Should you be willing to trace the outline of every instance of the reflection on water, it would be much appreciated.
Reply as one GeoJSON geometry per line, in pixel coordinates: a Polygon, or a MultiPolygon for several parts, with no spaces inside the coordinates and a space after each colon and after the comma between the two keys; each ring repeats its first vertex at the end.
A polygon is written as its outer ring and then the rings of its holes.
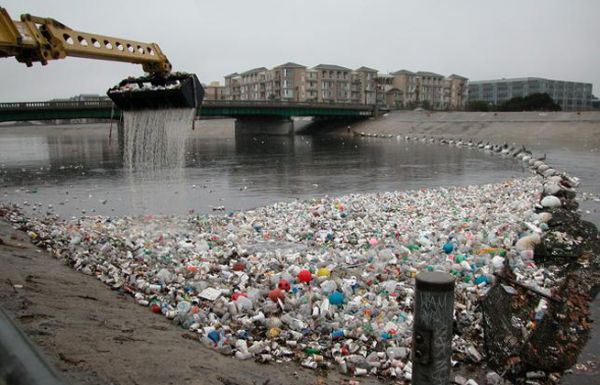
{"type": "Polygon", "coordinates": [[[278,201],[322,195],[337,195],[359,192],[385,191],[445,185],[463,185],[497,181],[524,173],[520,164],[475,150],[454,148],[432,144],[403,142],[395,139],[347,138],[328,136],[250,136],[207,138],[195,132],[187,141],[185,169],[131,170],[123,168],[123,160],[117,141],[108,142],[108,127],[102,125],[30,129],[4,128],[0,130],[1,176],[2,201],[24,202],[40,202],[42,213],[52,204],[52,211],[65,216],[80,215],[82,211],[113,215],[131,215],[152,213],[184,214],[190,211],[210,212],[211,208],[224,206],[227,211],[254,207],[278,201]]]}
{"type": "Polygon", "coordinates": [[[26,163],[31,162],[38,162],[46,164],[49,160],[49,148],[47,140],[47,137],[39,136],[9,137],[2,137],[0,144],[0,164],[7,163],[17,163],[22,162],[26,163]]]}

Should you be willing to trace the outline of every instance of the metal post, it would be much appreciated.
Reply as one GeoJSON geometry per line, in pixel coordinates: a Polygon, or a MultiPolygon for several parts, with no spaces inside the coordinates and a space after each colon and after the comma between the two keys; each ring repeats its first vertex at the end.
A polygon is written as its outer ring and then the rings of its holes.
{"type": "Polygon", "coordinates": [[[414,320],[412,358],[413,365],[412,380],[412,385],[448,385],[450,378],[450,359],[452,352],[454,293],[454,277],[450,274],[439,272],[421,272],[416,277],[415,309],[414,320]]]}

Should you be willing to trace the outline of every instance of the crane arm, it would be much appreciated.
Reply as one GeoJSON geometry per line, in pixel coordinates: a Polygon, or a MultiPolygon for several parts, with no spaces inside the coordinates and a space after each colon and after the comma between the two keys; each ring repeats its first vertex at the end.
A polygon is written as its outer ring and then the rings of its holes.
{"type": "Polygon", "coordinates": [[[138,78],[128,78],[108,90],[107,94],[119,108],[125,110],[171,108],[199,108],[204,96],[204,91],[196,75],[184,73],[171,73],[172,66],[157,44],[140,42],[74,30],[53,19],[33,16],[28,14],[21,15],[21,21],[13,21],[5,9],[0,6],[0,57],[13,57],[31,67],[35,61],[45,65],[51,60],[63,59],[67,56],[142,64],[144,71],[151,75],[138,78]]]}
{"type": "Polygon", "coordinates": [[[0,57],[15,57],[18,61],[30,66],[35,62],[39,62],[43,65],[47,64],[49,60],[63,59],[67,56],[141,64],[145,72],[164,76],[171,73],[172,65],[156,43],[146,43],[74,30],[51,18],[43,18],[26,14],[21,16],[21,21],[13,21],[7,11],[0,7],[0,57]]]}

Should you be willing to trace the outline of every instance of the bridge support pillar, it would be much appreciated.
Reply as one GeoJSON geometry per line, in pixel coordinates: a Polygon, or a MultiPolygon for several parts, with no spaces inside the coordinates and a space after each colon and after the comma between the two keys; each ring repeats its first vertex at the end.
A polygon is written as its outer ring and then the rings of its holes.
{"type": "Polygon", "coordinates": [[[238,117],[235,122],[235,135],[254,135],[258,134],[269,135],[294,135],[294,124],[293,120],[289,118],[269,117],[238,117]]]}

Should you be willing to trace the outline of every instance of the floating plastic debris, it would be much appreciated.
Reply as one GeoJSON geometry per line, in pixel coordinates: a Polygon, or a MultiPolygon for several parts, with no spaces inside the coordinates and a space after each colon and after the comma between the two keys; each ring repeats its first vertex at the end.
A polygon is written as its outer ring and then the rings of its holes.
{"type": "MultiPolygon", "coordinates": [[[[415,274],[426,269],[448,272],[456,277],[456,322],[462,333],[453,337],[454,361],[483,362],[482,315],[476,304],[495,286],[510,296],[517,296],[516,286],[547,295],[561,283],[554,270],[536,265],[534,254],[545,236],[553,214],[539,211],[563,206],[556,195],[573,188],[577,181],[538,162],[536,176],[480,186],[452,187],[372,194],[362,194],[280,203],[243,212],[211,216],[119,218],[95,216],[63,221],[50,218],[26,219],[15,208],[5,208],[7,218],[27,231],[31,239],[79,271],[95,276],[111,287],[133,294],[135,301],[197,333],[199,340],[223,353],[242,359],[254,358],[262,362],[297,360],[306,368],[336,367],[343,373],[361,376],[369,373],[409,380],[413,376],[409,354],[412,337],[415,274]],[[494,286],[505,268],[515,274],[511,281],[494,286]]],[[[534,166],[537,161],[524,151],[482,143],[480,149],[514,157],[534,166]]],[[[544,298],[538,302],[531,320],[518,326],[530,334],[533,324],[547,317],[549,303],[544,298]]],[[[573,240],[555,230],[552,235],[565,242],[573,240]]],[[[496,383],[499,377],[491,374],[486,381],[496,383]]],[[[444,144],[464,145],[453,140],[444,144]]]]}

